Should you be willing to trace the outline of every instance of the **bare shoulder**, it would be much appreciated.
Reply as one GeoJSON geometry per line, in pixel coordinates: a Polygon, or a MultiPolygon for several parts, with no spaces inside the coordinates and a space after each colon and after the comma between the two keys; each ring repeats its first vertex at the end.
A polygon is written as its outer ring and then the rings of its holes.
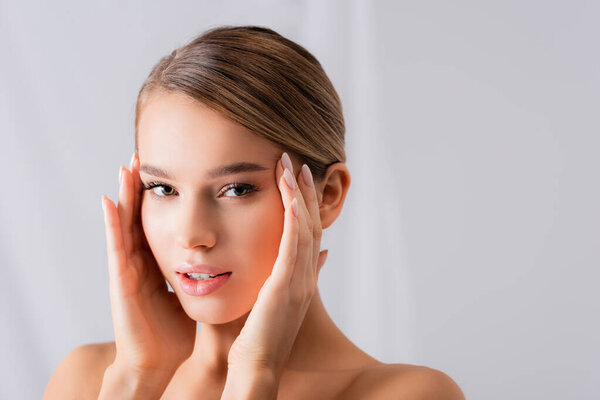
{"type": "Polygon", "coordinates": [[[363,369],[340,398],[349,399],[357,399],[376,400],[380,399],[433,400],[465,400],[464,394],[457,384],[445,373],[428,367],[406,364],[381,364],[363,369]]]}
{"type": "Polygon", "coordinates": [[[64,399],[96,399],[99,394],[105,370],[113,362],[115,355],[115,347],[114,342],[108,342],[104,343],[97,343],[82,345],[75,348],[68,353],[59,364],[53,374],[46,388],[44,395],[43,400],[64,399]]]}

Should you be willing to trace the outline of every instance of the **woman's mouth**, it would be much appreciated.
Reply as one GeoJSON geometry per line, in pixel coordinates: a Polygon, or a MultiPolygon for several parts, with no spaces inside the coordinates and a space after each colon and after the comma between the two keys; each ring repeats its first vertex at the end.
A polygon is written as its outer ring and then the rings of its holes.
{"type": "Polygon", "coordinates": [[[177,273],[181,289],[187,294],[194,296],[201,296],[210,294],[225,284],[228,280],[232,272],[227,272],[221,274],[215,275],[199,273],[177,273]]]}
{"type": "Polygon", "coordinates": [[[196,281],[213,279],[218,276],[226,274],[227,273],[213,275],[209,274],[199,273],[185,273],[186,276],[191,279],[196,281]]]}

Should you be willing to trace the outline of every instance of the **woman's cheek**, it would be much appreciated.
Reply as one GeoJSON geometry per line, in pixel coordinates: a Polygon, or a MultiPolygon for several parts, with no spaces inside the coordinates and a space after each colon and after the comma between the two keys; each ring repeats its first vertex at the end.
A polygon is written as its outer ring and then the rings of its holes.
{"type": "Polygon", "coordinates": [[[165,225],[163,220],[167,213],[162,213],[157,210],[153,209],[153,205],[148,201],[143,201],[140,212],[143,231],[149,246],[159,266],[165,265],[163,261],[168,261],[166,260],[161,260],[161,255],[166,255],[168,253],[167,249],[161,249],[160,245],[166,246],[169,242],[165,240],[165,236],[168,236],[168,225],[165,225]]]}
{"type": "Polygon", "coordinates": [[[157,228],[158,225],[156,220],[155,213],[152,212],[151,206],[149,206],[147,201],[142,201],[141,210],[140,212],[142,228],[148,243],[153,250],[154,246],[153,245],[156,240],[156,236],[161,233],[157,228]]]}
{"type": "Polygon", "coordinates": [[[265,280],[269,276],[276,261],[284,225],[284,210],[280,198],[264,203],[252,213],[249,214],[249,220],[247,226],[252,227],[249,231],[245,238],[246,242],[245,248],[252,252],[257,262],[256,268],[260,269],[265,280]]]}

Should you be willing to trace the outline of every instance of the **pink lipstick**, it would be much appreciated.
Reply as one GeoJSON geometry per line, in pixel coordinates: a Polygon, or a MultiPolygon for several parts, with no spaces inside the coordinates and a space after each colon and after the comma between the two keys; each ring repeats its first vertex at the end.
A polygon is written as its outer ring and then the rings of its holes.
{"type": "Polygon", "coordinates": [[[191,264],[187,262],[176,268],[176,270],[181,289],[188,295],[197,296],[202,296],[207,295],[215,291],[227,282],[232,273],[231,271],[224,271],[206,264],[191,264]]]}

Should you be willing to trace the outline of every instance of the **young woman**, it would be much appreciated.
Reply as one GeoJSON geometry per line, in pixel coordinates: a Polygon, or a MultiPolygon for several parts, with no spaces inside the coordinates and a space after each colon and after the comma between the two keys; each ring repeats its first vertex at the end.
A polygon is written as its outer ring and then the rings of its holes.
{"type": "Polygon", "coordinates": [[[344,121],[340,99],[318,61],[304,48],[269,29],[245,26],[213,28],[159,61],[143,85],[138,96],[135,121],[136,147],[129,169],[121,166],[118,206],[103,196],[115,342],[80,346],[67,355],[56,370],[45,392],[46,399],[464,399],[461,389],[441,371],[419,366],[381,363],[355,346],[330,319],[319,296],[317,277],[328,253],[320,247],[322,230],[330,226],[340,214],[350,183],[350,174],[344,163],[344,121]],[[201,322],[201,329],[196,334],[196,322],[201,322]]]}

